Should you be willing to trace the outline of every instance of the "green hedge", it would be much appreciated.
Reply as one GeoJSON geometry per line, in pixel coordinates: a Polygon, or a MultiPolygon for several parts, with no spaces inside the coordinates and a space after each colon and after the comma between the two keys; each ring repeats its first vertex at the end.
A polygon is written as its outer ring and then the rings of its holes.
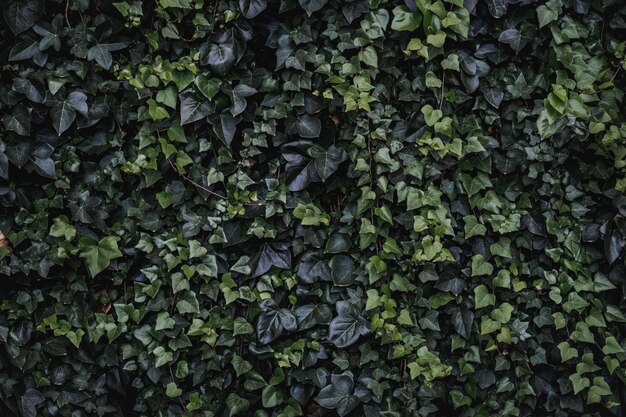
{"type": "Polygon", "coordinates": [[[459,416],[626,416],[626,297],[624,247],[626,232],[626,59],[626,5],[623,0],[124,0],[5,0],[0,37],[0,410],[2,417],[459,416]]]}

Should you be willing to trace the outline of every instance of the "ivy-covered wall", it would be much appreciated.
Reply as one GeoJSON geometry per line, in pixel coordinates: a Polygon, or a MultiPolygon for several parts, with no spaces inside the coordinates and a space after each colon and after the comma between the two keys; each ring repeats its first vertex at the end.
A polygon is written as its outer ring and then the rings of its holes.
{"type": "Polygon", "coordinates": [[[597,417],[626,415],[626,274],[624,240],[626,236],[626,59],[626,2],[616,0],[4,0],[0,28],[0,417],[82,417],[511,416],[597,417]]]}

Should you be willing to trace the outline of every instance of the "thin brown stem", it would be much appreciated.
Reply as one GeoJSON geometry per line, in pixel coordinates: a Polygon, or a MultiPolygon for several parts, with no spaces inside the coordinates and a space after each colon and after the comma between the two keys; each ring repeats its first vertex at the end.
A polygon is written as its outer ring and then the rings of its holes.
{"type": "Polygon", "coordinates": [[[172,162],[170,158],[167,158],[168,161],[170,165],[178,174],[180,176],[187,181],[196,187],[202,190],[222,199],[227,200],[227,197],[213,191],[194,181],[187,176],[179,172],[172,162]]]}

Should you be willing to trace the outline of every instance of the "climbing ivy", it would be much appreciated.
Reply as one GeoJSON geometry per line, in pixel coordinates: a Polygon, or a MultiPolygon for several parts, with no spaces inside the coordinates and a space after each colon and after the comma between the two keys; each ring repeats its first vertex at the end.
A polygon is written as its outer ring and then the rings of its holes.
{"type": "Polygon", "coordinates": [[[626,214],[626,6],[622,0],[124,0],[6,0],[0,32],[0,415],[9,417],[458,416],[618,416],[626,414],[626,266],[625,262],[626,214]]]}

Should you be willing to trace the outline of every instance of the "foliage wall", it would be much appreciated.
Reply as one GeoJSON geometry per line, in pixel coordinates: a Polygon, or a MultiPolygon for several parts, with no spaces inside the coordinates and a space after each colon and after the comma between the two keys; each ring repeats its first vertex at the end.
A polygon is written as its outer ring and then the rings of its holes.
{"type": "Polygon", "coordinates": [[[624,247],[626,232],[626,114],[624,110],[626,5],[622,0],[145,0],[4,0],[0,45],[0,413],[5,417],[443,416],[626,416],[626,297],[624,247]]]}

